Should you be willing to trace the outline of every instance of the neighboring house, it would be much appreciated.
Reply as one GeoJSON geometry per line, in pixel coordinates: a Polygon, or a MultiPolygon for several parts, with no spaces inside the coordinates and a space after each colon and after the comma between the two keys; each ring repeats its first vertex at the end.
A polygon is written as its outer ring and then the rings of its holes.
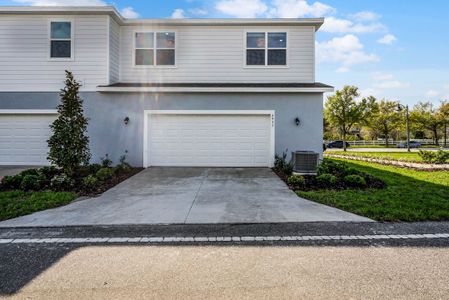
{"type": "Polygon", "coordinates": [[[33,165],[46,163],[48,126],[56,116],[55,108],[59,101],[59,90],[63,88],[64,70],[71,70],[82,85],[81,90],[86,116],[90,119],[88,133],[94,162],[107,153],[115,162],[127,151],[127,160],[135,166],[272,166],[275,154],[280,154],[284,151],[307,150],[322,152],[322,115],[323,93],[334,89],[315,81],[315,32],[324,23],[322,19],[125,19],[112,7],[0,7],[0,165],[33,165]]]}

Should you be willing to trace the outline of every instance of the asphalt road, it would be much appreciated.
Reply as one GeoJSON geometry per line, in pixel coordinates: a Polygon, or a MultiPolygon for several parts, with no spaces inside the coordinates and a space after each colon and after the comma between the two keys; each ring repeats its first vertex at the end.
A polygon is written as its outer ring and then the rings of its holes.
{"type": "MultiPolygon", "coordinates": [[[[56,244],[0,244],[0,297],[22,299],[146,299],[150,298],[173,299],[239,299],[244,298],[281,299],[293,298],[302,299],[392,298],[401,299],[449,299],[449,238],[439,239],[342,240],[248,243],[191,243],[155,245],[151,244],[56,244]]],[[[321,223],[244,225],[136,226],[8,229],[0,229],[0,238],[26,238],[144,236],[202,236],[303,234],[399,234],[449,232],[449,222],[433,223],[321,223]]]]}

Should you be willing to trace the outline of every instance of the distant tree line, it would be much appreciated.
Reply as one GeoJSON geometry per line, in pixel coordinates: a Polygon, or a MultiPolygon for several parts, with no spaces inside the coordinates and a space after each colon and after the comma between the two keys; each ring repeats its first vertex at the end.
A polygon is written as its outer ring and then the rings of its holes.
{"type": "MultiPolygon", "coordinates": [[[[326,99],[324,113],[324,138],[327,140],[341,139],[345,141],[350,140],[371,140],[384,139],[387,147],[390,139],[401,140],[405,139],[406,131],[406,124],[405,113],[398,101],[387,100],[383,99],[379,100],[372,96],[361,98],[357,87],[353,86],[345,86],[326,99]]],[[[419,102],[410,109],[410,126],[411,138],[419,139],[432,138],[435,145],[439,145],[442,138],[444,146],[447,146],[447,134],[449,122],[449,102],[443,100],[437,108],[430,102],[419,102]]]]}

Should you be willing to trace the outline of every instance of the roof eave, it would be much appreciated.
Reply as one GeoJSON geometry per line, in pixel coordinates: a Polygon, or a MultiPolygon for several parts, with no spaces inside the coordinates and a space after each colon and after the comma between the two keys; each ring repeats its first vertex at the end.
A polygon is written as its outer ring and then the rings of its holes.
{"type": "Polygon", "coordinates": [[[224,93],[320,93],[333,92],[335,88],[329,87],[318,87],[320,88],[312,87],[293,88],[285,87],[231,87],[233,88],[225,87],[124,87],[98,86],[96,90],[97,92],[110,93],[123,93],[121,92],[130,93],[182,93],[186,92],[203,93],[213,93],[217,92],[224,93]]]}

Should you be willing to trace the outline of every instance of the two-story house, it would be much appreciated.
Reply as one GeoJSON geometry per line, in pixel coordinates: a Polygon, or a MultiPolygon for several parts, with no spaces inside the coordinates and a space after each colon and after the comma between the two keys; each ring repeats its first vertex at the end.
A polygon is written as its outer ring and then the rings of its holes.
{"type": "Polygon", "coordinates": [[[85,114],[89,119],[88,133],[94,162],[107,153],[116,162],[127,150],[127,160],[135,166],[272,166],[275,155],[287,150],[310,150],[322,153],[322,115],[323,93],[334,89],[315,81],[315,33],[323,23],[323,19],[124,19],[114,7],[0,7],[0,165],[38,165],[46,163],[49,124],[56,118],[56,109],[66,70],[72,71],[75,77],[82,85],[80,93],[84,101],[85,114]]]}

